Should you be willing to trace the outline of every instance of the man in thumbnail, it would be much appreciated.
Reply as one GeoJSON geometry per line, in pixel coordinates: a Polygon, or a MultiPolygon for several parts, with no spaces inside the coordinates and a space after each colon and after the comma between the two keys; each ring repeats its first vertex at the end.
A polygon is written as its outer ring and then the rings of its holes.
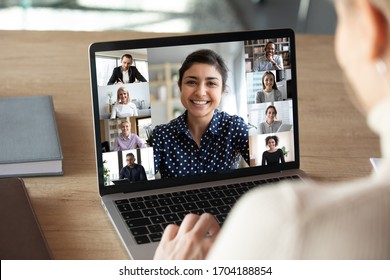
{"type": "Polygon", "coordinates": [[[143,141],[139,136],[135,134],[130,132],[131,128],[131,124],[127,121],[123,121],[121,124],[121,129],[122,133],[115,139],[114,147],[114,151],[120,151],[133,149],[140,148],[146,148],[146,144],[143,141]]]}
{"type": "Polygon", "coordinates": [[[270,41],[266,44],[265,49],[265,54],[254,61],[254,68],[253,70],[256,72],[261,71],[280,70],[283,70],[284,68],[283,64],[283,60],[281,56],[275,54],[276,48],[275,44],[271,41],[270,41]]]}
{"type": "Polygon", "coordinates": [[[109,85],[118,84],[133,83],[137,80],[140,82],[147,82],[146,80],[138,70],[135,66],[131,66],[133,62],[133,57],[129,54],[124,54],[121,58],[121,66],[115,67],[111,76],[107,84],[109,85]]]}
{"type": "Polygon", "coordinates": [[[129,153],[126,155],[126,159],[127,165],[122,168],[120,172],[119,177],[121,179],[127,179],[131,182],[143,181],[147,181],[147,178],[145,170],[143,166],[135,163],[135,157],[133,153],[129,153]]]}

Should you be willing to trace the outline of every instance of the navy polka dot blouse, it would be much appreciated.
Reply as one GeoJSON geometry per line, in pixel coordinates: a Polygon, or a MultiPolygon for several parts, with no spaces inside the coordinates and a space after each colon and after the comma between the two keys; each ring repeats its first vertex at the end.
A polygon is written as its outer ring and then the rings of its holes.
{"type": "Polygon", "coordinates": [[[244,121],[241,117],[234,115],[232,116],[226,113],[215,110],[212,120],[208,129],[202,136],[200,147],[196,144],[191,135],[186,122],[187,112],[166,124],[156,126],[153,132],[153,144],[155,172],[160,172],[162,178],[171,177],[187,176],[215,172],[223,172],[228,170],[237,168],[240,161],[241,157],[249,164],[249,151],[248,128],[244,121]]]}

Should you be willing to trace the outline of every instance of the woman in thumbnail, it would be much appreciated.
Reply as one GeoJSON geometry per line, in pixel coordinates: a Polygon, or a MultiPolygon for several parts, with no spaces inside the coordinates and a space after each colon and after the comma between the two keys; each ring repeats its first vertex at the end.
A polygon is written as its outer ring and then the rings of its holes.
{"type": "Polygon", "coordinates": [[[278,90],[276,82],[275,76],[272,72],[268,71],[263,74],[263,75],[262,79],[263,89],[257,92],[256,95],[256,103],[272,102],[277,101],[282,101],[282,93],[278,90]]]}
{"type": "Polygon", "coordinates": [[[269,165],[283,163],[285,162],[283,153],[282,149],[278,148],[277,147],[279,143],[279,138],[275,135],[271,136],[269,136],[265,138],[266,145],[269,149],[263,152],[262,159],[262,165],[269,165]]]}
{"type": "Polygon", "coordinates": [[[129,92],[124,87],[120,87],[117,91],[117,101],[115,105],[113,107],[111,115],[111,119],[127,117],[132,116],[138,116],[138,112],[135,104],[129,101],[130,99],[129,92]]]}
{"type": "Polygon", "coordinates": [[[271,105],[269,106],[268,106],[265,112],[266,117],[266,121],[261,123],[260,126],[260,134],[274,133],[277,132],[280,127],[282,123],[281,121],[277,121],[277,111],[275,107],[276,106],[271,105]]]}
{"type": "Polygon", "coordinates": [[[214,172],[221,172],[237,168],[242,157],[249,165],[249,142],[247,125],[241,117],[234,115],[230,115],[217,109],[220,103],[222,95],[226,88],[227,74],[228,70],[222,58],[212,50],[204,49],[189,54],[180,69],[178,84],[181,94],[181,101],[186,110],[182,115],[166,124],[156,126],[153,132],[153,146],[155,166],[155,172],[159,171],[162,178],[184,176],[214,172]]]}

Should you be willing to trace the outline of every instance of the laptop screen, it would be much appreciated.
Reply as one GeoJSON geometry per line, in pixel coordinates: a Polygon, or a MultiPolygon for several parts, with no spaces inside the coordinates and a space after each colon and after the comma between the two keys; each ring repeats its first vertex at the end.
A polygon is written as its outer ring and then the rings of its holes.
{"type": "Polygon", "coordinates": [[[297,103],[295,52],[295,41],[292,29],[224,33],[95,43],[90,46],[90,62],[97,162],[100,189],[102,194],[119,191],[133,191],[220,179],[275,172],[299,167],[297,103]]]}

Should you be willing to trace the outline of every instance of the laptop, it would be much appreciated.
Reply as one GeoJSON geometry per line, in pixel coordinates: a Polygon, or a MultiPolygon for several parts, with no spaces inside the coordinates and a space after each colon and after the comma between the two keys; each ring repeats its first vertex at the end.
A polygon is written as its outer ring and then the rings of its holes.
{"type": "Polygon", "coordinates": [[[190,35],[171,37],[143,39],[125,39],[120,41],[98,42],[90,45],[89,54],[97,169],[99,193],[102,204],[120,237],[130,257],[134,259],[152,259],[164,229],[170,223],[180,224],[182,218],[189,212],[200,214],[204,212],[213,213],[222,226],[232,207],[242,194],[250,190],[283,180],[303,179],[304,174],[300,169],[298,128],[297,79],[294,32],[289,29],[253,31],[190,35]],[[180,100],[180,91],[178,85],[178,71],[187,55],[199,49],[209,49],[219,54],[229,69],[227,83],[229,92],[222,95],[218,111],[241,117],[248,126],[248,145],[249,161],[228,170],[207,172],[197,175],[180,176],[165,178],[155,169],[153,143],[153,129],[158,125],[165,124],[185,113],[185,109],[180,100]],[[285,163],[262,166],[262,155],[267,149],[265,142],[267,134],[260,134],[252,123],[259,124],[260,114],[268,105],[274,105],[278,110],[278,119],[282,119],[284,123],[293,124],[291,129],[281,133],[272,133],[279,137],[279,148],[285,151],[285,163]],[[274,70],[278,77],[283,77],[278,82],[278,88],[282,93],[283,101],[256,103],[256,93],[262,85],[262,76],[265,71],[254,71],[255,60],[264,55],[266,43],[271,41],[275,44],[276,54],[283,61],[283,70],[274,70]],[[133,66],[130,71],[139,72],[146,82],[135,79],[133,83],[108,83],[120,65],[123,54],[131,54],[133,66]],[[117,98],[119,88],[125,88],[129,94],[129,98],[137,110],[137,115],[124,115],[111,118],[112,112],[121,101],[117,98]],[[114,150],[116,138],[122,133],[121,126],[125,121],[129,124],[132,137],[136,136],[144,145],[131,147],[118,151],[114,150]],[[134,157],[137,168],[141,168],[138,175],[144,172],[146,178],[128,183],[118,179],[122,169],[130,168],[132,173],[135,165],[127,166],[126,158],[130,153],[134,157]]]}

